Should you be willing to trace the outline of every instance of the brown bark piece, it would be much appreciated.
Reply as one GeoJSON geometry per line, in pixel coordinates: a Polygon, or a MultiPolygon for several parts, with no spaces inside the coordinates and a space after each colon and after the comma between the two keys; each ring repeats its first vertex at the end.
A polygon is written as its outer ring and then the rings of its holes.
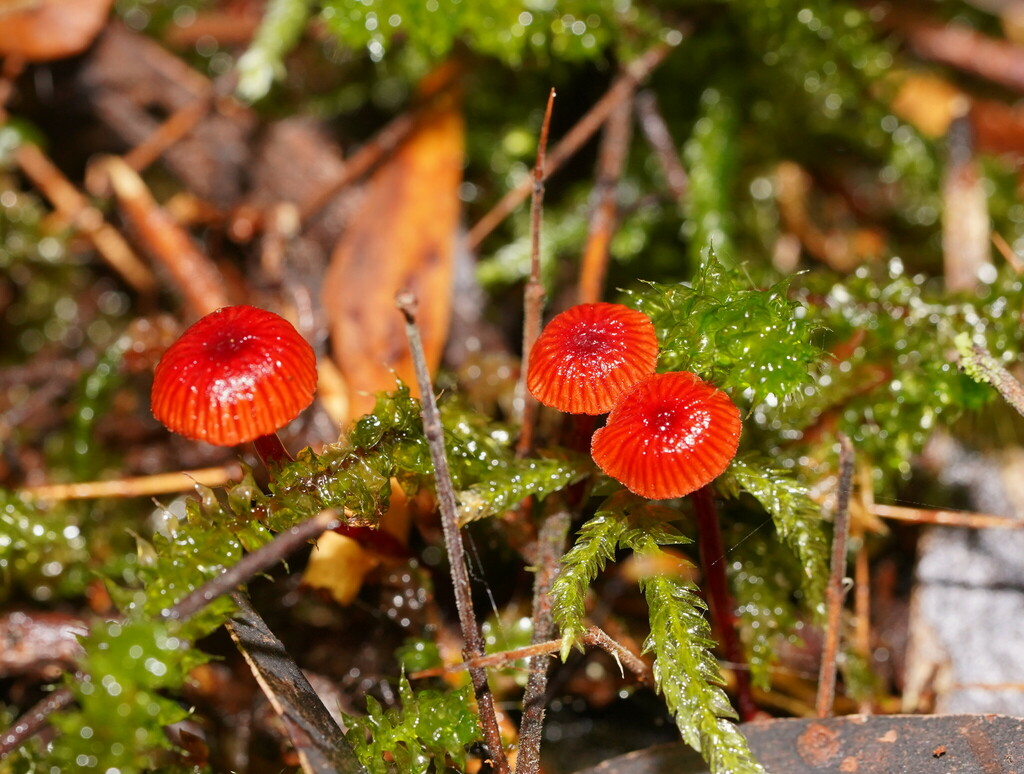
{"type": "MultiPolygon", "coordinates": [[[[944,774],[1013,774],[1024,764],[1024,750],[1020,743],[1024,722],[1019,718],[996,715],[907,716],[853,716],[825,720],[781,719],[744,724],[741,728],[753,751],[767,771],[780,774],[818,774],[848,772],[859,774],[891,774],[898,772],[940,772],[944,774]]],[[[576,772],[580,774],[708,774],[707,765],[681,741],[629,753],[576,772]]]]}
{"type": "Polygon", "coordinates": [[[308,117],[288,117],[269,126],[259,145],[258,162],[253,168],[250,191],[245,203],[262,212],[283,201],[295,204],[300,210],[305,209],[316,196],[342,174],[345,166],[339,150],[320,123],[308,117]]]}
{"type": "Polygon", "coordinates": [[[395,308],[395,296],[402,291],[412,292],[419,300],[418,320],[429,367],[435,370],[441,359],[450,317],[455,243],[459,214],[458,188],[462,171],[464,126],[457,95],[451,91],[447,97],[436,99],[422,115],[409,139],[379,168],[368,183],[366,195],[333,254],[323,286],[323,303],[329,321],[334,359],[348,387],[352,417],[372,410],[375,392],[394,388],[396,376],[415,388],[413,367],[403,333],[402,317],[395,308]]]}
{"type": "Polygon", "coordinates": [[[365,770],[334,720],[304,675],[285,650],[283,645],[269,629],[243,593],[235,592],[232,597],[239,609],[226,627],[248,664],[265,695],[280,718],[299,757],[300,764],[305,774],[365,774],[365,770]]]}
{"type": "Polygon", "coordinates": [[[184,136],[165,151],[162,158],[168,169],[193,193],[223,209],[228,209],[240,200],[250,162],[249,139],[258,124],[255,115],[232,99],[213,99],[214,87],[209,80],[154,42],[118,24],[110,23],[84,66],[79,77],[98,117],[128,145],[135,146],[145,141],[158,131],[165,118],[198,101],[211,102],[213,108],[184,136]]]}

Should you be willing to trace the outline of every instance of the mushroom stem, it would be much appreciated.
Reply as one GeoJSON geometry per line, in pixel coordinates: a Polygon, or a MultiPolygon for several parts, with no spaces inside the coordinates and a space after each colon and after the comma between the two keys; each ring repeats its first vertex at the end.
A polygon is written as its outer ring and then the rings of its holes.
{"type": "Polygon", "coordinates": [[[692,495],[698,530],[698,541],[701,564],[707,586],[706,593],[713,621],[717,626],[725,658],[732,663],[736,681],[736,703],[741,719],[747,722],[755,717],[758,710],[752,696],[749,668],[736,634],[735,603],[728,587],[725,569],[726,555],[711,485],[707,484],[694,491],[692,495]]]}
{"type": "Polygon", "coordinates": [[[273,464],[279,466],[292,461],[294,459],[285,447],[276,432],[255,438],[253,442],[255,449],[265,466],[269,468],[273,464]]]}

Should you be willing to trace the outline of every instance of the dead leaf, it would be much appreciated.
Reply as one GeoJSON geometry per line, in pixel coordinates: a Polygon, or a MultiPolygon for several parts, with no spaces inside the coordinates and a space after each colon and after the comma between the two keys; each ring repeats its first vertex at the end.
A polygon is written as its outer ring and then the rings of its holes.
{"type": "Polygon", "coordinates": [[[348,605],[357,597],[366,576],[380,565],[383,559],[396,557],[405,561],[412,503],[395,480],[392,480],[391,506],[381,518],[379,529],[365,527],[343,528],[320,535],[308,561],[302,580],[303,585],[327,591],[340,606],[348,605]]]}
{"type": "Polygon", "coordinates": [[[912,124],[925,135],[934,138],[944,136],[953,119],[965,113],[971,101],[964,93],[948,80],[932,74],[910,74],[902,78],[900,85],[891,103],[891,108],[896,115],[912,124]]]}
{"type": "Polygon", "coordinates": [[[91,44],[103,26],[112,5],[112,0],[0,0],[0,55],[21,57],[28,61],[39,62],[60,59],[80,53],[91,44]]]}
{"type": "Polygon", "coordinates": [[[316,545],[310,555],[302,580],[303,585],[316,589],[324,589],[340,605],[345,606],[351,603],[357,596],[365,576],[379,564],[379,560],[361,546],[357,540],[347,536],[328,531],[319,537],[316,545]]]}
{"type": "MultiPolygon", "coordinates": [[[[459,215],[458,188],[462,178],[464,124],[457,93],[450,91],[433,99],[421,114],[413,133],[369,180],[365,199],[336,247],[324,281],[323,299],[330,325],[333,356],[348,389],[351,417],[373,410],[375,392],[393,389],[398,377],[415,389],[413,368],[395,298],[400,291],[412,291],[419,299],[418,319],[429,367],[434,371],[440,362],[450,319],[455,244],[459,215]]],[[[437,72],[420,89],[427,97],[437,72]]]]}

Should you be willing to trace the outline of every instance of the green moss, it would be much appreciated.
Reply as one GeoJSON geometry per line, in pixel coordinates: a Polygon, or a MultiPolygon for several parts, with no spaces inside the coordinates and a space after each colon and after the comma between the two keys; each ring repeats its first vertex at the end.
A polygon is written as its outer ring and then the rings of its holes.
{"type": "Polygon", "coordinates": [[[808,314],[804,305],[789,298],[789,280],[764,289],[754,287],[741,269],[726,270],[710,249],[692,281],[686,284],[664,285],[650,284],[647,288],[629,293],[628,298],[636,307],[650,316],[658,333],[660,349],[659,371],[685,370],[694,372],[723,389],[732,390],[734,400],[755,405],[764,401],[770,406],[777,406],[800,395],[811,380],[822,353],[815,342],[820,323],[808,314]]]}
{"type": "Polygon", "coordinates": [[[399,684],[400,705],[386,710],[373,697],[367,696],[367,715],[362,717],[346,715],[345,720],[349,730],[346,736],[370,774],[425,774],[429,771],[446,771],[449,764],[463,771],[468,757],[466,750],[471,744],[481,738],[475,714],[470,709],[472,691],[469,686],[450,691],[426,690],[414,691],[403,674],[399,684]]]}

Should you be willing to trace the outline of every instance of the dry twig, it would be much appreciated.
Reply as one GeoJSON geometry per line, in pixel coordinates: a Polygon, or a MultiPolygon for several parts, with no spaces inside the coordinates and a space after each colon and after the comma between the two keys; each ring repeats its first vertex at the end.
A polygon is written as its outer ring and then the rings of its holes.
{"type": "Polygon", "coordinates": [[[533,428],[538,405],[526,389],[527,365],[534,344],[540,335],[542,310],[545,293],[540,276],[540,243],[543,209],[545,157],[555,92],[552,87],[549,95],[539,138],[533,177],[534,186],[531,207],[531,273],[524,292],[524,319],[521,375],[517,387],[517,398],[522,408],[520,423],[520,435],[517,445],[517,456],[526,456],[532,448],[533,428]]]}
{"type": "MultiPolygon", "coordinates": [[[[562,638],[539,642],[512,650],[489,654],[456,664],[422,670],[409,675],[409,679],[421,679],[441,676],[476,667],[502,667],[518,660],[556,654],[561,650],[562,638]]],[[[581,638],[583,644],[602,649],[611,654],[621,666],[636,676],[641,684],[650,686],[654,684],[652,669],[643,659],[628,648],[620,644],[599,626],[590,626],[581,638]]]]}
{"type": "Polygon", "coordinates": [[[19,495],[35,500],[56,501],[115,497],[120,498],[146,496],[188,491],[197,485],[210,486],[219,486],[239,477],[243,471],[237,461],[226,465],[206,468],[108,480],[32,486],[19,490],[19,495]]]}
{"type": "Polygon", "coordinates": [[[852,480],[855,462],[853,448],[849,438],[840,433],[840,473],[835,518],[829,581],[826,591],[826,628],[819,674],[816,712],[818,717],[830,717],[833,713],[836,677],[836,664],[843,606],[847,559],[847,542],[849,531],[849,508],[852,491],[852,480]]]}
{"type": "Polygon", "coordinates": [[[596,303],[602,299],[609,258],[609,247],[616,227],[618,206],[616,194],[628,153],[631,136],[632,101],[628,98],[620,102],[612,112],[606,124],[599,152],[593,208],[589,224],[587,241],[584,248],[578,290],[579,303],[596,303]]]}
{"type": "MultiPolygon", "coordinates": [[[[546,178],[558,170],[601,126],[618,104],[632,95],[636,88],[664,59],[673,48],[670,44],[663,43],[653,47],[627,66],[607,91],[551,151],[547,158],[546,178]]],[[[468,249],[476,251],[484,239],[525,200],[532,190],[533,184],[532,178],[528,176],[501,198],[470,230],[467,236],[468,249]]]]}
{"type": "Polygon", "coordinates": [[[964,25],[948,24],[939,24],[912,19],[900,19],[897,23],[911,47],[918,56],[940,62],[987,79],[1019,92],[1024,92],[1024,49],[1012,42],[988,37],[964,25]]]}
{"type": "MultiPolygon", "coordinates": [[[[458,523],[457,504],[446,455],[443,430],[415,316],[417,301],[411,293],[401,293],[396,302],[405,319],[405,325],[414,364],[417,382],[421,397],[424,432],[428,443],[435,472],[435,485],[455,597],[464,643],[464,658],[468,660],[485,655],[484,641],[474,611],[465,561],[465,554],[458,523]]],[[[485,669],[473,667],[469,670],[477,701],[480,720],[493,765],[498,774],[508,774],[509,766],[502,743],[495,710],[494,697],[489,688],[485,669]]]]}
{"type": "Polygon", "coordinates": [[[281,561],[310,540],[341,524],[340,516],[334,510],[327,510],[277,535],[271,542],[248,554],[227,570],[188,595],[164,612],[163,617],[171,620],[186,619],[198,612],[215,599],[231,592],[242,584],[281,561]]]}
{"type": "Polygon", "coordinates": [[[678,202],[682,204],[686,197],[689,183],[688,176],[682,164],[675,142],[671,136],[666,122],[659,109],[656,96],[653,91],[645,90],[638,94],[635,100],[636,111],[641,129],[654,152],[662,169],[666,185],[678,202]]]}
{"type": "MultiPolygon", "coordinates": [[[[552,614],[551,588],[559,569],[559,560],[565,552],[572,514],[567,508],[558,507],[547,515],[540,529],[532,562],[536,569],[535,573],[532,604],[533,644],[537,645],[553,636],[556,630],[552,614]]],[[[536,774],[540,768],[540,749],[545,710],[544,703],[548,681],[549,661],[546,656],[533,656],[529,663],[529,675],[523,698],[523,710],[519,733],[519,751],[516,761],[516,774],[536,774]]]]}
{"type": "Polygon", "coordinates": [[[348,186],[368,173],[387,155],[412,134],[422,114],[429,113],[435,101],[446,98],[461,76],[460,70],[454,66],[441,73],[444,77],[434,85],[430,95],[416,110],[400,114],[386,125],[372,138],[347,159],[341,174],[330,186],[320,192],[303,206],[300,213],[300,219],[305,224],[317,215],[334,197],[348,186]]]}
{"type": "Polygon", "coordinates": [[[72,184],[37,146],[30,144],[23,144],[15,151],[15,159],[24,173],[46,197],[65,221],[87,236],[96,248],[101,257],[133,288],[140,293],[150,293],[156,290],[157,281],[152,272],[135,254],[118,231],[104,221],[102,214],[88,202],[87,198],[72,184]]]}
{"type": "Polygon", "coordinates": [[[102,162],[102,170],[107,174],[123,211],[136,230],[140,241],[147,246],[153,258],[164,267],[196,317],[200,317],[230,304],[230,300],[225,291],[225,281],[220,272],[210,259],[196,248],[190,236],[158,206],[142,179],[122,158],[109,157],[102,162]]]}
{"type": "Polygon", "coordinates": [[[875,504],[871,508],[871,513],[881,518],[912,523],[962,527],[974,529],[1000,528],[1007,529],[1017,529],[1024,528],[1024,520],[1012,517],[970,512],[927,509],[891,505],[875,504]]]}

